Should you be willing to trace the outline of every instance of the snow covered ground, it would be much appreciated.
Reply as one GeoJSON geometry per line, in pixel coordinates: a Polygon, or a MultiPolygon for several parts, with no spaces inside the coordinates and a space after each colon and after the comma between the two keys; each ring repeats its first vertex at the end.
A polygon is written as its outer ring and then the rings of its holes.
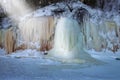
{"type": "Polygon", "coordinates": [[[101,52],[102,53],[98,53],[94,51],[86,51],[88,52],[95,58],[100,60],[104,62],[104,64],[97,65],[90,63],[92,64],[85,64],[87,63],[81,64],[67,64],[55,61],[54,61],[47,59],[44,58],[44,54],[43,56],[42,53],[38,52],[35,50],[31,50],[19,51],[14,54],[14,53],[10,55],[4,55],[5,51],[4,53],[3,50],[0,50],[0,80],[120,80],[120,69],[119,71],[120,66],[120,62],[119,60],[115,60],[115,57],[120,57],[120,52],[115,53],[115,54],[111,52],[106,51],[105,53],[101,52]]]}

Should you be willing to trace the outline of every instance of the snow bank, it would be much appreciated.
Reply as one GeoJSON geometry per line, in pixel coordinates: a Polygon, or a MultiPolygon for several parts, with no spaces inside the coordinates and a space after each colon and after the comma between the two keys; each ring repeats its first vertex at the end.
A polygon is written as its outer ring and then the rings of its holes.
{"type": "Polygon", "coordinates": [[[13,57],[20,58],[38,58],[36,57],[41,58],[43,57],[43,53],[36,50],[27,49],[25,50],[20,50],[6,56],[12,57],[15,58],[13,57]]]}

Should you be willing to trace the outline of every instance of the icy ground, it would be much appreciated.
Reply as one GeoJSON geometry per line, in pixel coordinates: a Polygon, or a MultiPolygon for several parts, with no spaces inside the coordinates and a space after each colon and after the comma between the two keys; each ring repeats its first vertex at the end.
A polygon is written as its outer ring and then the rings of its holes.
{"type": "Polygon", "coordinates": [[[4,50],[0,50],[0,80],[120,80],[120,69],[119,71],[120,66],[120,62],[119,60],[115,60],[115,57],[120,57],[120,53],[119,52],[115,54],[114,54],[111,52],[106,51],[105,53],[97,53],[93,51],[88,51],[93,57],[102,61],[106,63],[98,65],[88,64],[65,64],[55,61],[50,60],[48,59],[44,59],[44,55],[42,53],[38,52],[35,50],[31,50],[19,51],[14,54],[14,53],[10,55],[3,55],[5,54],[4,50]]]}

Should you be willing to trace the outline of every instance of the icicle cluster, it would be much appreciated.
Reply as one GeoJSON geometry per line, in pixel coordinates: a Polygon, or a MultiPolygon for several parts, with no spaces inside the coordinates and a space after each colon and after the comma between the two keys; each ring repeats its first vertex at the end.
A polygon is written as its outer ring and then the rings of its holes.
{"type": "MultiPolygon", "coordinates": [[[[38,45],[41,45],[41,49],[39,50],[46,50],[44,49],[48,50],[52,47],[51,45],[53,44],[51,38],[54,33],[54,18],[52,17],[40,17],[36,18],[33,18],[27,19],[23,22],[20,23],[19,26],[20,33],[21,39],[20,38],[19,36],[19,40],[21,40],[22,40],[23,44],[27,45],[28,48],[31,48],[31,46],[32,48],[31,43],[35,44],[33,43],[38,43],[38,45]],[[45,48],[47,47],[48,49],[45,48]]],[[[36,47],[36,45],[33,45],[33,47],[37,48],[36,47]]]]}

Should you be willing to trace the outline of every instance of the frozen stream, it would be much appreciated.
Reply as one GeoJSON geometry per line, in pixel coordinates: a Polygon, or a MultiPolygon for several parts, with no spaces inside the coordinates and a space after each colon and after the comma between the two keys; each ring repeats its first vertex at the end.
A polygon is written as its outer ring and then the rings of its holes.
{"type": "Polygon", "coordinates": [[[27,58],[13,57],[5,56],[1,55],[0,58],[0,80],[120,80],[120,69],[119,71],[120,65],[120,61],[118,60],[116,60],[112,57],[120,56],[116,54],[104,53],[99,54],[97,53],[92,53],[92,56],[100,60],[105,62],[105,64],[98,65],[88,64],[63,64],[59,62],[53,61],[46,59],[42,59],[39,57],[27,58]]]}

